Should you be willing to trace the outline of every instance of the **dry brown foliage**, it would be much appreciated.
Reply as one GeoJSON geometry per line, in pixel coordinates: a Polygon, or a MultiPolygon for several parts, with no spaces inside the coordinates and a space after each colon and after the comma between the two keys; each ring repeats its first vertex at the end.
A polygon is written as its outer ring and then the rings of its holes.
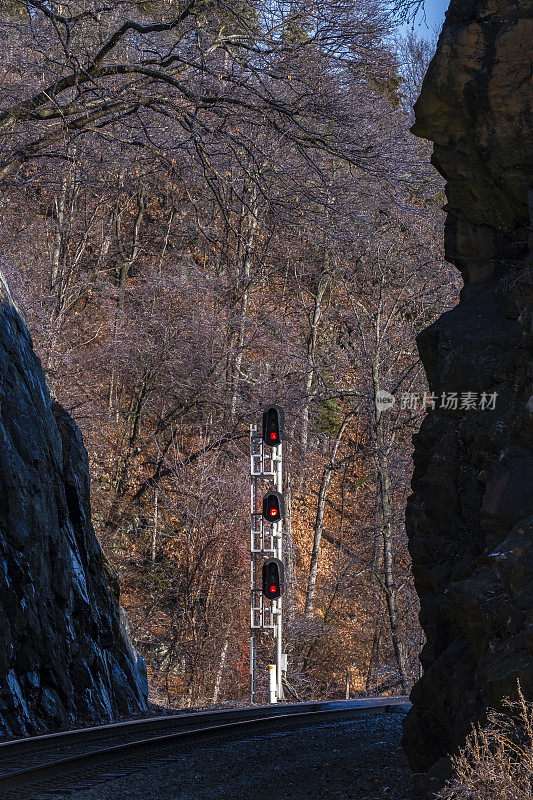
{"type": "Polygon", "coordinates": [[[469,736],[465,745],[453,759],[454,777],[437,796],[438,800],[530,800],[533,794],[533,703],[526,701],[518,683],[518,700],[513,701],[506,699],[503,704],[507,713],[489,710],[487,724],[483,727],[477,726],[469,736]]]}

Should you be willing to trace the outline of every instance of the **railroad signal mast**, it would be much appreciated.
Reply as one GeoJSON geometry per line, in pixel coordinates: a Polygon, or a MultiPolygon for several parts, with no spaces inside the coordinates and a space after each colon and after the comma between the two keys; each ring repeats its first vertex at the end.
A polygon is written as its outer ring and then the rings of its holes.
{"type": "Polygon", "coordinates": [[[250,701],[254,704],[256,697],[257,640],[262,633],[272,631],[276,645],[275,664],[269,665],[269,701],[274,703],[284,699],[282,677],[287,668],[285,655],[282,651],[282,596],[284,589],[283,544],[283,522],[285,507],[282,491],[282,447],[284,420],[283,410],[276,404],[264,409],[261,433],[256,425],[250,425],[250,456],[251,520],[250,555],[251,572],[250,613],[250,701]]]}

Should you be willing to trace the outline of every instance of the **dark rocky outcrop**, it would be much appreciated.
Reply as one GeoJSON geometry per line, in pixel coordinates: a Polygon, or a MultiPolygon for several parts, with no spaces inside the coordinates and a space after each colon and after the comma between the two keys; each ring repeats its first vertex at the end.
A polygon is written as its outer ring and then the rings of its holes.
{"type": "Polygon", "coordinates": [[[532,159],[531,124],[532,3],[521,0],[452,0],[437,48],[416,107],[415,133],[434,142],[433,163],[447,180],[446,258],[461,270],[465,283],[458,306],[444,315],[419,337],[419,349],[433,393],[478,393],[497,394],[495,408],[478,409],[436,409],[429,412],[415,440],[415,468],[407,514],[407,525],[416,586],[421,602],[420,620],[428,639],[421,656],[425,674],[412,692],[413,707],[405,721],[404,746],[414,771],[428,774],[419,782],[422,794],[438,784],[449,765],[446,756],[462,742],[473,721],[482,718],[485,707],[498,705],[504,695],[514,695],[518,677],[526,695],[533,695],[532,651],[533,647],[533,386],[533,283],[528,206],[532,159]]]}
{"type": "Polygon", "coordinates": [[[90,510],[88,459],[78,428],[65,410],[51,400],[41,366],[33,351],[31,339],[0,275],[0,736],[25,734],[84,721],[108,720],[121,713],[135,712],[146,706],[146,674],[143,661],[132,648],[127,635],[127,623],[108,588],[109,579],[91,523],[90,510]]]}

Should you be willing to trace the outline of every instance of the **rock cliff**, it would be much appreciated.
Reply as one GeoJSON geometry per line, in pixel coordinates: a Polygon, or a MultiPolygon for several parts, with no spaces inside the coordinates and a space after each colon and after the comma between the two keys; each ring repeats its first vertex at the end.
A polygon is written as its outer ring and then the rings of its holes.
{"type": "Polygon", "coordinates": [[[414,771],[429,774],[418,782],[422,793],[431,792],[447,769],[446,755],[460,745],[474,720],[481,719],[486,706],[497,706],[504,695],[513,695],[518,677],[526,695],[532,696],[533,520],[533,279],[528,191],[531,186],[531,75],[533,32],[532,3],[525,0],[452,0],[441,36],[416,106],[415,134],[434,142],[433,164],[447,180],[446,258],[461,270],[464,280],[460,303],[419,336],[419,349],[436,402],[415,438],[415,468],[407,514],[407,524],[415,581],[421,604],[420,620],[428,639],[421,656],[425,674],[412,692],[413,707],[405,722],[404,746],[414,771]],[[459,407],[440,408],[442,394],[456,393],[459,407]]]}
{"type": "Polygon", "coordinates": [[[31,339],[0,274],[0,736],[28,734],[81,721],[109,720],[118,714],[138,711],[146,706],[146,674],[143,661],[131,647],[127,634],[127,622],[110,592],[108,574],[91,524],[88,461],[79,430],[65,410],[51,400],[41,366],[33,351],[31,339]]]}

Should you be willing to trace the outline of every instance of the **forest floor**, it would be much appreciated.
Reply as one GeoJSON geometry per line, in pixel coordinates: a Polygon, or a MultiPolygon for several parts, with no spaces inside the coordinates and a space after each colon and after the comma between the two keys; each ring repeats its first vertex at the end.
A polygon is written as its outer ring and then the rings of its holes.
{"type": "MultiPolygon", "coordinates": [[[[362,714],[359,718],[345,722],[326,722],[297,730],[266,735],[256,734],[244,740],[197,748],[186,753],[178,754],[172,762],[156,763],[150,768],[71,794],[72,800],[216,800],[320,800],[411,800],[410,772],[400,744],[403,713],[362,714]]],[[[47,794],[47,798],[57,800],[54,796],[47,794]]]]}

